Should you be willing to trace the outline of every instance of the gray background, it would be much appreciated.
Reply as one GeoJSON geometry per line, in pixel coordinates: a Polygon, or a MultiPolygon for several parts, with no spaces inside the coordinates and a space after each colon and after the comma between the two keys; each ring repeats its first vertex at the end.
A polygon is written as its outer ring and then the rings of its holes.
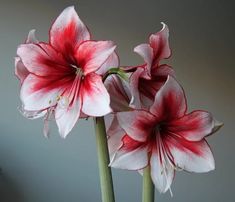
{"type": "MultiPolygon", "coordinates": [[[[178,172],[172,186],[174,196],[172,199],[169,193],[163,194],[156,192],[157,202],[173,201],[178,202],[222,202],[234,202],[235,173],[235,160],[234,156],[235,142],[234,106],[235,94],[235,84],[234,80],[235,72],[234,52],[235,44],[235,15],[233,1],[203,0],[196,0],[172,1],[168,0],[130,1],[121,0],[117,1],[106,0],[94,1],[88,0],[66,1],[27,0],[15,1],[9,0],[5,1],[1,0],[0,5],[0,161],[2,172],[0,179],[0,202],[100,202],[99,180],[96,156],[96,148],[92,121],[80,121],[73,130],[66,140],[60,138],[54,123],[52,123],[51,138],[48,140],[43,137],[42,132],[43,125],[42,120],[31,121],[23,118],[16,108],[20,105],[19,94],[19,84],[14,75],[14,58],[17,45],[23,42],[29,30],[35,28],[40,39],[46,41],[48,37],[48,30],[52,22],[66,6],[75,5],[79,15],[90,29],[95,39],[109,39],[115,41],[118,45],[118,50],[122,64],[129,65],[143,62],[140,58],[132,52],[133,47],[148,40],[148,35],[161,29],[161,21],[167,23],[170,29],[170,43],[173,53],[170,63],[175,69],[179,80],[184,87],[188,98],[189,110],[198,109],[204,109],[213,112],[214,116],[225,123],[224,127],[216,134],[209,138],[216,161],[216,170],[207,174],[191,174],[184,172],[178,172]]],[[[117,170],[113,170],[114,179],[117,202],[141,202],[141,176],[135,172],[117,170]]]]}

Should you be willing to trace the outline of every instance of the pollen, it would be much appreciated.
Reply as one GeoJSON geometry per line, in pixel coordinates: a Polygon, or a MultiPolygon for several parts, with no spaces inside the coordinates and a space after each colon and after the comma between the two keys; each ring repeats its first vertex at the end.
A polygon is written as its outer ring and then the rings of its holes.
{"type": "Polygon", "coordinates": [[[57,102],[61,100],[62,96],[60,95],[59,94],[56,98],[56,100],[57,102]]]}

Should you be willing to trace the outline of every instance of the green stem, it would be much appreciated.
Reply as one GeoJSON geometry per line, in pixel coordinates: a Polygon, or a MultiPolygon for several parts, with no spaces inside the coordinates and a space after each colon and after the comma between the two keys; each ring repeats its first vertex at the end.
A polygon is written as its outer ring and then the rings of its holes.
{"type": "Polygon", "coordinates": [[[152,181],[150,172],[150,168],[149,166],[144,169],[143,177],[143,181],[142,198],[142,202],[154,202],[154,185],[152,181]]]}
{"type": "Polygon", "coordinates": [[[115,201],[113,187],[112,177],[111,168],[107,165],[109,165],[109,155],[107,141],[104,119],[103,117],[98,117],[94,119],[95,123],[96,139],[98,158],[99,169],[100,181],[102,198],[102,202],[113,202],[115,201]]]}
{"type": "Polygon", "coordinates": [[[128,79],[128,75],[127,77],[126,72],[119,67],[114,67],[116,68],[110,68],[109,71],[107,71],[104,75],[102,81],[103,79],[103,82],[106,80],[109,75],[115,74],[122,78],[123,79],[127,81],[128,79]]]}

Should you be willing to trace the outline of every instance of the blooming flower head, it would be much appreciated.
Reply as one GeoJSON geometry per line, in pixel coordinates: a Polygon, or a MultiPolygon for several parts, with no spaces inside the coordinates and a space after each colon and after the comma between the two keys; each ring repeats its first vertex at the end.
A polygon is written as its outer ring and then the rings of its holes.
{"type": "Polygon", "coordinates": [[[192,172],[207,172],[214,169],[214,158],[205,138],[219,129],[222,124],[215,120],[209,112],[198,110],[190,113],[186,113],[187,109],[186,99],[182,88],[173,77],[168,76],[168,79],[156,94],[154,102],[148,110],[140,109],[124,112],[119,112],[109,128],[109,147],[111,158],[111,166],[113,167],[131,170],[140,170],[150,165],[152,179],[157,189],[161,192],[166,192],[170,187],[174,176],[175,170],[180,169],[192,172]]]}
{"type": "MultiPolygon", "coordinates": [[[[68,7],[60,14],[51,27],[49,35],[49,43],[39,42],[35,39],[27,40],[26,44],[22,44],[17,48],[16,69],[16,74],[20,79],[22,83],[20,95],[23,105],[23,110],[26,115],[34,117],[44,116],[46,121],[50,116],[54,116],[62,137],[66,137],[80,117],[95,116],[102,116],[111,112],[109,95],[102,81],[102,75],[107,71],[109,67],[114,67],[118,66],[118,58],[114,50],[116,47],[112,41],[97,41],[91,40],[90,34],[87,28],[80,19],[73,7],[68,7]]],[[[46,127],[45,133],[49,132],[46,127]]]]}

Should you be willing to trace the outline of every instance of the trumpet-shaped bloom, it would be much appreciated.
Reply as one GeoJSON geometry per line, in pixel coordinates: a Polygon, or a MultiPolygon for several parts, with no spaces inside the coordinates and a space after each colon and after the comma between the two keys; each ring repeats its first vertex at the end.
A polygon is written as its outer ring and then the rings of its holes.
{"type": "Polygon", "coordinates": [[[168,40],[169,36],[169,30],[166,24],[162,23],[164,27],[158,32],[149,36],[149,43],[141,44],[134,48],[134,52],[140,55],[144,59],[145,63],[137,67],[135,72],[131,75],[130,80],[130,87],[134,98],[131,104],[138,108],[145,107],[149,107],[153,103],[154,99],[156,93],[166,81],[168,75],[174,77],[175,75],[174,71],[171,67],[166,64],[161,64],[161,61],[170,57],[171,53],[168,40]]]}
{"type": "Polygon", "coordinates": [[[183,90],[173,77],[168,76],[168,79],[156,94],[154,102],[148,110],[139,109],[125,112],[119,112],[109,127],[109,149],[111,157],[111,166],[113,167],[131,170],[140,170],[149,165],[151,168],[151,176],[155,185],[160,192],[165,192],[169,189],[173,179],[175,171],[177,168],[192,172],[207,172],[214,169],[214,159],[211,151],[205,139],[205,137],[215,132],[222,124],[215,120],[209,112],[197,110],[190,113],[186,113],[187,108],[185,95],[183,90]]]}
{"type": "Polygon", "coordinates": [[[51,27],[49,35],[49,43],[39,42],[35,39],[28,40],[27,43],[20,45],[17,50],[16,69],[16,74],[20,79],[22,83],[20,95],[23,105],[23,109],[27,116],[37,117],[42,115],[46,115],[46,120],[51,116],[55,117],[61,136],[64,137],[70,132],[79,118],[86,116],[102,116],[111,112],[109,95],[102,81],[102,75],[107,71],[109,67],[113,67],[118,66],[118,58],[114,50],[116,47],[112,41],[94,41],[90,39],[90,34],[87,28],[80,19],[73,7],[68,7],[60,14],[51,27]]]}

